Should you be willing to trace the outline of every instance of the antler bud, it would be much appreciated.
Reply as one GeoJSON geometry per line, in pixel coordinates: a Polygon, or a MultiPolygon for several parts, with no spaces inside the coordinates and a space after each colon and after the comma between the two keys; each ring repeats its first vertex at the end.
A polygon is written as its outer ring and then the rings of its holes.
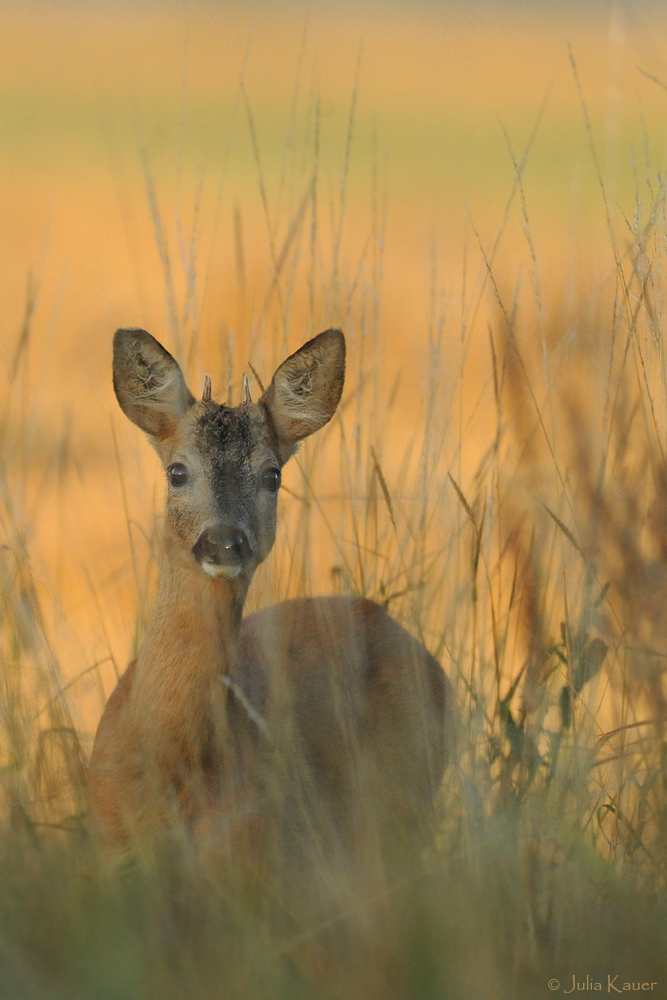
{"type": "Polygon", "coordinates": [[[244,374],[243,379],[244,400],[243,401],[244,403],[248,403],[252,402],[250,390],[249,381],[247,374],[244,374]]]}
{"type": "Polygon", "coordinates": [[[212,397],[212,384],[211,379],[209,374],[205,374],[203,391],[202,398],[202,402],[207,402],[211,401],[212,397]]]}

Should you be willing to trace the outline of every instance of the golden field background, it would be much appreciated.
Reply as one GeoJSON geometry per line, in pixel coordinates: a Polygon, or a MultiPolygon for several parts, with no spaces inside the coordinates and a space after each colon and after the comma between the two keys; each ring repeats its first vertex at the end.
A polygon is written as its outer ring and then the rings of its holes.
{"type": "MultiPolygon", "coordinates": [[[[666,983],[667,855],[667,357],[663,335],[667,306],[667,12],[660,2],[572,3],[123,3],[0,3],[0,995],[19,998],[301,998],[531,1000],[590,978],[666,983]],[[256,397],[278,363],[313,334],[335,324],[347,333],[348,373],[339,413],[285,468],[276,546],[251,585],[248,611],[294,594],[352,592],[377,599],[440,659],[457,693],[460,744],[438,794],[430,840],[414,856],[373,856],[368,885],[319,854],[303,887],[281,882],[282,841],[270,845],[277,865],[258,876],[239,859],[215,874],[169,833],[165,864],[129,864],[113,873],[91,834],[85,781],[93,735],[104,702],[142,637],[159,566],[163,474],[147,443],[119,410],[111,387],[111,339],[116,326],[146,327],[177,356],[195,393],[210,372],[215,399],[238,402],[245,371],[256,397]]],[[[290,776],[292,757],[275,770],[290,776]]]]}
{"type": "MultiPolygon", "coordinates": [[[[585,117],[589,119],[612,222],[622,253],[639,188],[645,204],[667,149],[667,92],[658,81],[667,77],[667,17],[658,4],[411,6],[392,5],[81,4],[4,4],[0,10],[0,321],[5,467],[17,537],[24,541],[58,658],[67,682],[101,660],[100,676],[87,672],[74,689],[83,727],[91,734],[104,697],[131,652],[137,602],[148,601],[153,513],[160,506],[161,476],[152,453],[117,409],[110,383],[110,338],[117,325],[144,326],[180,356],[195,391],[210,370],[218,398],[224,398],[231,363],[235,398],[248,360],[265,380],[285,353],[328,325],[342,325],[351,344],[348,408],[377,444],[387,484],[396,494],[406,451],[427,422],[427,383],[437,337],[442,415],[454,428],[430,490],[442,492],[442,524],[462,513],[445,475],[452,471],[465,492],[495,429],[488,328],[500,319],[480,248],[493,253],[494,278],[528,323],[538,314],[533,282],[555,365],[561,343],[580,335],[593,308],[604,318],[615,260],[585,117]],[[513,157],[519,162],[535,132],[522,178],[531,242],[526,239],[513,157]],[[576,61],[586,109],[584,113],[567,45],[576,61]],[[355,396],[360,370],[370,391],[355,396]]],[[[319,558],[309,565],[308,587],[330,590],[341,554],[315,511],[312,529],[319,558]]],[[[280,544],[250,596],[255,605],[299,587],[281,572],[280,544]]],[[[321,472],[333,527],[340,479],[335,461],[321,472]]],[[[285,496],[282,547],[296,528],[295,500],[285,496]]],[[[303,497],[301,474],[294,465],[287,477],[287,488],[303,497]]],[[[533,387],[540,402],[548,396],[544,369],[533,387]]],[[[599,390],[583,384],[595,409],[599,390]]]]}

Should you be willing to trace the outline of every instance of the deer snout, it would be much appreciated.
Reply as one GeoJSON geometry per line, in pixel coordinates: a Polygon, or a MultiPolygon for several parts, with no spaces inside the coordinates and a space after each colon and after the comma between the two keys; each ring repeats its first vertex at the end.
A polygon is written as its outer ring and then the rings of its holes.
{"type": "Polygon", "coordinates": [[[205,571],[214,577],[223,576],[232,577],[239,574],[252,555],[252,550],[245,532],[236,526],[229,524],[217,524],[204,530],[192,549],[193,554],[205,571]]]}

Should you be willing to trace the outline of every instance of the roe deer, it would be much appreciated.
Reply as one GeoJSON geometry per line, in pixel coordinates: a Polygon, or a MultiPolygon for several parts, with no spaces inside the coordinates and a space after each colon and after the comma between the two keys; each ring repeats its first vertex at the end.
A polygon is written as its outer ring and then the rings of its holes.
{"type": "Polygon", "coordinates": [[[360,816],[370,810],[387,826],[418,823],[426,817],[446,766],[452,695],[443,670],[427,650],[372,601],[349,596],[290,600],[241,619],[252,574],[274,545],[281,467],[295,451],[299,441],[325,425],[336,411],[344,383],[345,341],[340,330],[322,332],[282,363],[257,404],[249,396],[236,408],[214,403],[207,376],[202,401],[195,401],[174,358],[148,332],[127,328],[115,334],[113,370],[115,394],[124,413],[148,435],[165,468],[168,482],[163,557],[158,591],[140,650],[111,695],[97,730],[90,766],[89,785],[94,822],[107,846],[123,852],[139,843],[157,844],[178,829],[187,840],[228,858],[249,858],[267,842],[267,824],[278,816],[280,839],[289,852],[294,841],[311,839],[354,851],[360,816]]]}

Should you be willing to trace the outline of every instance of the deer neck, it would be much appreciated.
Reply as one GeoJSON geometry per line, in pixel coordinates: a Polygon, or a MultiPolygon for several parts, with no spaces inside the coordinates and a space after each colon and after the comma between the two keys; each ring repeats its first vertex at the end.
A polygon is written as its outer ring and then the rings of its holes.
{"type": "Polygon", "coordinates": [[[167,545],[161,571],[157,596],[150,615],[144,640],[138,655],[132,695],[135,717],[142,727],[146,726],[188,739],[196,739],[210,714],[213,684],[221,675],[231,672],[234,664],[243,608],[249,582],[242,577],[212,579],[198,567],[191,567],[172,553],[167,545]]]}

